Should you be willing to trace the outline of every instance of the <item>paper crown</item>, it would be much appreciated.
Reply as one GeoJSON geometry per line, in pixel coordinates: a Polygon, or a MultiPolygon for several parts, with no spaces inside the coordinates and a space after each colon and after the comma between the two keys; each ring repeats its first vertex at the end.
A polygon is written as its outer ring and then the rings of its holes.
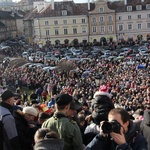
{"type": "Polygon", "coordinates": [[[99,91],[102,92],[108,92],[108,89],[106,85],[102,85],[99,87],[99,91]]]}

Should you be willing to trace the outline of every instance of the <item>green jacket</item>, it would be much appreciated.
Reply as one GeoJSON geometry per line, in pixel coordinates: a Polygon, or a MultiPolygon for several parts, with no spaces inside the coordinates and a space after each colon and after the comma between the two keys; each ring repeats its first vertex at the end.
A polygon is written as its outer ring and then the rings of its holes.
{"type": "Polygon", "coordinates": [[[48,120],[43,123],[42,128],[49,128],[54,131],[58,132],[60,136],[60,138],[64,139],[64,150],[83,150],[83,146],[82,139],[79,127],[78,126],[76,123],[77,122],[69,121],[69,120],[65,115],[59,112],[58,112],[56,113],[55,113],[53,117],[49,118],[48,120]]]}

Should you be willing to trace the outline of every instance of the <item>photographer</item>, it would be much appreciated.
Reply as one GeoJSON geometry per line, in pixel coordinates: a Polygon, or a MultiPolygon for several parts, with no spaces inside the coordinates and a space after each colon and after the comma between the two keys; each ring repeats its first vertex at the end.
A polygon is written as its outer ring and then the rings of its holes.
{"type": "Polygon", "coordinates": [[[127,111],[121,108],[115,108],[111,110],[108,115],[108,121],[110,122],[106,122],[104,121],[100,122],[100,134],[99,134],[87,145],[86,150],[147,150],[147,143],[144,137],[141,135],[136,131],[136,127],[130,119],[130,117],[127,111]]]}

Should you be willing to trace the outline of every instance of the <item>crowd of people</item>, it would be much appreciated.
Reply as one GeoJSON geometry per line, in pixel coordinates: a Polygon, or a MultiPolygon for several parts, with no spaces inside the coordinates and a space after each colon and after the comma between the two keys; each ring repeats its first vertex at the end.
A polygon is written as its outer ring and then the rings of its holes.
{"type": "Polygon", "coordinates": [[[92,59],[91,61],[75,62],[70,62],[74,69],[66,71],[67,70],[57,70],[45,71],[40,68],[30,68],[27,66],[22,69],[9,67],[0,70],[1,96],[0,112],[2,125],[5,130],[1,130],[3,134],[0,138],[3,138],[1,145],[4,150],[33,150],[44,149],[49,150],[53,149],[60,150],[75,150],[79,149],[96,150],[100,149],[105,150],[113,150],[118,149],[125,150],[129,149],[138,150],[145,150],[150,149],[148,132],[149,128],[150,90],[150,70],[149,59],[134,59],[134,64],[128,64],[126,60],[110,60],[103,59],[92,59]],[[22,87],[31,90],[30,94],[26,91],[22,92],[22,87]],[[100,75],[99,84],[97,85],[95,78],[100,75]],[[137,68],[139,64],[144,64],[146,68],[137,68]],[[15,91],[9,91],[12,87],[15,91]]]}

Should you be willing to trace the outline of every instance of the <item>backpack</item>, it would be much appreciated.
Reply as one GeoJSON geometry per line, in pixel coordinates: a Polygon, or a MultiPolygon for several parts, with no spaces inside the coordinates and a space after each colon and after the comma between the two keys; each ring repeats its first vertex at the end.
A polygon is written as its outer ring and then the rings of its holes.
{"type": "Polygon", "coordinates": [[[11,114],[6,114],[4,115],[0,115],[0,149],[3,150],[3,145],[4,137],[4,133],[3,122],[3,118],[11,114]]]}

